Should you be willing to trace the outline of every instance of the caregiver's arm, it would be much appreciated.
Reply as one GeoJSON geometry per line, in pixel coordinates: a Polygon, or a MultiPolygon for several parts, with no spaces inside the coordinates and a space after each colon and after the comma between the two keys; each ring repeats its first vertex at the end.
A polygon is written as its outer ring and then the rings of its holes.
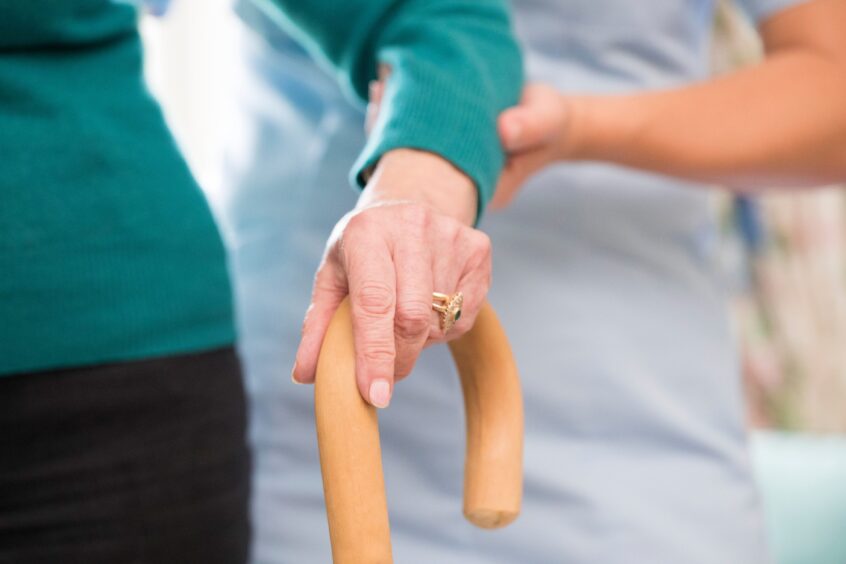
{"type": "Polygon", "coordinates": [[[490,198],[504,159],[496,132],[498,112],[516,102],[521,84],[521,63],[503,0],[274,0],[282,23],[336,70],[348,90],[363,101],[381,63],[393,70],[383,101],[383,111],[356,166],[355,177],[362,182],[361,171],[376,169],[356,210],[336,227],[316,279],[312,303],[305,324],[293,377],[298,382],[312,382],[319,349],[330,318],[345,295],[351,295],[359,389],[364,397],[380,408],[388,403],[395,377],[407,375],[425,343],[459,336],[470,328],[488,290],[490,275],[490,255],[488,238],[469,226],[490,198]],[[460,321],[448,336],[442,335],[431,307],[433,291],[465,293],[465,304],[460,321]]]}
{"type": "Polygon", "coordinates": [[[505,145],[519,154],[510,165],[510,174],[497,201],[502,200],[531,173],[550,160],[593,160],[611,162],[641,169],[750,190],[781,186],[800,187],[846,180],[846,3],[842,0],[813,0],[779,12],[764,21],[760,27],[767,55],[760,64],[714,80],[679,89],[621,96],[565,96],[539,86],[527,92],[527,103],[502,115],[500,127],[505,145]]]}

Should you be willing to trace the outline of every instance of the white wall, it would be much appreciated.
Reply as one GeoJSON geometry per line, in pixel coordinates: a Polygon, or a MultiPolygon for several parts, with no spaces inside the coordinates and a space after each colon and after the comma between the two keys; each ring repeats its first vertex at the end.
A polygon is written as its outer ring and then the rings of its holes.
{"type": "Polygon", "coordinates": [[[220,144],[217,140],[223,135],[222,97],[231,78],[226,72],[232,65],[221,63],[233,52],[234,20],[229,0],[175,0],[164,17],[144,16],[140,25],[145,47],[145,67],[148,83],[161,103],[168,121],[196,177],[206,190],[213,191],[217,185],[215,161],[220,144]]]}

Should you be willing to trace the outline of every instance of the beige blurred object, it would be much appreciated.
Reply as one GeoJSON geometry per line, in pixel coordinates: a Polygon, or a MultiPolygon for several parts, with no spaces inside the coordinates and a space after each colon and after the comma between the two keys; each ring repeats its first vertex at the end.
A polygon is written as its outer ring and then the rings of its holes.
{"type": "Polygon", "coordinates": [[[729,0],[719,0],[714,25],[714,37],[711,56],[713,72],[718,75],[727,73],[747,65],[760,61],[763,56],[763,47],[760,37],[752,24],[744,17],[737,4],[729,0]]]}
{"type": "MultiPolygon", "coordinates": [[[[315,385],[315,409],[320,458],[334,564],[383,564],[392,562],[389,525],[376,410],[362,400],[355,382],[355,360],[349,302],[345,300],[334,315],[321,349],[315,385]]],[[[522,492],[523,407],[518,374],[508,341],[490,305],[486,304],[479,313],[473,330],[450,344],[460,377],[465,400],[467,433],[463,513],[469,521],[482,528],[503,527],[519,515],[522,492]]]]}
{"type": "Polygon", "coordinates": [[[749,313],[760,332],[767,336],[775,370],[773,374],[755,372],[759,365],[747,363],[752,381],[758,384],[771,413],[768,424],[789,429],[818,432],[846,432],[846,266],[844,262],[846,246],[846,196],[842,188],[831,188],[809,194],[772,196],[761,202],[769,233],[768,244],[753,266],[757,308],[749,313]]]}
{"type": "MultiPolygon", "coordinates": [[[[737,297],[734,307],[743,356],[743,366],[751,422],[756,426],[815,432],[846,432],[846,253],[846,194],[841,186],[772,195],[759,199],[766,236],[764,247],[750,259],[751,287],[748,293],[737,297]]],[[[759,61],[764,53],[757,33],[733,3],[724,0],[720,3],[716,21],[713,57],[715,73],[720,74],[759,61]]],[[[721,209],[730,209],[729,196],[722,196],[721,209]]]]}

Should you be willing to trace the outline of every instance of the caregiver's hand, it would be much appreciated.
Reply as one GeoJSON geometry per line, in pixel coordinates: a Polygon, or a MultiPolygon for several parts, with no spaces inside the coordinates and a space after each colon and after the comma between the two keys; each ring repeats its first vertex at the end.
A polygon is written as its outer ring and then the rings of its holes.
{"type": "Polygon", "coordinates": [[[580,106],[578,98],[564,96],[551,87],[541,84],[532,84],[525,88],[520,104],[505,111],[499,116],[498,125],[500,137],[508,156],[505,167],[490,206],[497,208],[505,207],[513,200],[522,185],[533,175],[545,167],[560,160],[577,158],[576,125],[580,106]]]}
{"type": "Polygon", "coordinates": [[[554,161],[592,161],[690,180],[704,187],[719,187],[738,192],[769,192],[782,189],[810,188],[846,182],[846,50],[846,3],[842,0],[810,0],[779,11],[759,22],[766,56],[760,63],[708,80],[672,88],[613,94],[562,95],[545,86],[527,86],[520,104],[500,114],[498,128],[509,159],[493,202],[501,207],[511,200],[525,179],[554,161]]]}
{"type": "Polygon", "coordinates": [[[471,180],[446,161],[433,154],[414,150],[402,149],[390,152],[382,157],[356,208],[337,224],[328,242],[324,259],[318,270],[292,377],[298,383],[313,383],[320,348],[331,317],[344,297],[349,295],[351,300],[358,386],[363,397],[376,407],[388,406],[395,381],[409,374],[423,347],[428,344],[458,337],[471,328],[489,288],[491,272],[491,251],[488,237],[471,227],[476,213],[476,190],[471,180]],[[465,297],[461,318],[446,336],[441,329],[438,316],[432,309],[432,292],[451,294],[460,290],[465,297]]]}

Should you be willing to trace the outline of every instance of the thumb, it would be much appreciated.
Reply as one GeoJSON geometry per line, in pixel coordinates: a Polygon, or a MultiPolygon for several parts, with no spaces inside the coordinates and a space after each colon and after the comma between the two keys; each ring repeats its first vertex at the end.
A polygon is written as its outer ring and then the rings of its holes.
{"type": "Polygon", "coordinates": [[[503,145],[507,152],[519,152],[535,148],[546,143],[561,133],[565,116],[564,107],[560,100],[560,95],[553,89],[544,85],[529,85],[524,91],[520,104],[502,112],[498,120],[498,131],[503,145]]]}
{"type": "Polygon", "coordinates": [[[529,149],[538,144],[531,132],[526,133],[526,122],[532,117],[525,114],[529,113],[521,106],[517,106],[506,110],[501,114],[498,120],[498,131],[503,148],[510,153],[517,152],[529,149]]]}
{"type": "Polygon", "coordinates": [[[347,293],[347,286],[344,274],[330,257],[326,258],[316,274],[311,304],[306,314],[303,326],[301,340],[296,355],[295,363],[291,377],[296,383],[313,383],[322,342],[334,313],[347,293]]]}

